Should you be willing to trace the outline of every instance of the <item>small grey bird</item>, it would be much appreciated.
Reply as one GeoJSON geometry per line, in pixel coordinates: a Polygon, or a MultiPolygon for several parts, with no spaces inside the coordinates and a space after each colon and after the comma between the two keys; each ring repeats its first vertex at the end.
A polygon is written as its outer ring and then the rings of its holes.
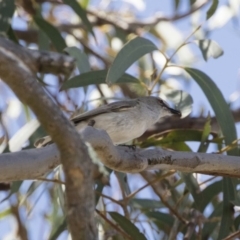
{"type": "MultiPolygon", "coordinates": [[[[177,110],[170,108],[161,98],[150,96],[145,97],[140,97],[136,99],[125,100],[116,102],[101,106],[95,109],[79,115],[75,116],[71,119],[75,125],[77,130],[79,131],[88,125],[98,129],[102,129],[106,131],[110,137],[114,144],[122,144],[128,142],[133,139],[140,137],[146,130],[154,124],[159,121],[159,119],[166,116],[177,115],[181,117],[181,112],[177,110]]],[[[38,140],[34,145],[39,148],[46,145],[52,142],[50,137],[48,136],[38,140]]]]}

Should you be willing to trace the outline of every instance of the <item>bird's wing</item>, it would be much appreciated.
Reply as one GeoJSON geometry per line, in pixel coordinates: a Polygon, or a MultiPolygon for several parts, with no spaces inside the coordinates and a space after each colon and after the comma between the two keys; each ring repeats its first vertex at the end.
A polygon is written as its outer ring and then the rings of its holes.
{"type": "Polygon", "coordinates": [[[71,119],[75,124],[81,121],[88,120],[88,119],[98,115],[101,114],[112,112],[115,112],[126,111],[127,109],[135,107],[138,103],[138,101],[134,100],[126,100],[124,101],[116,102],[105,105],[103,105],[95,109],[79,115],[75,116],[71,119]]]}

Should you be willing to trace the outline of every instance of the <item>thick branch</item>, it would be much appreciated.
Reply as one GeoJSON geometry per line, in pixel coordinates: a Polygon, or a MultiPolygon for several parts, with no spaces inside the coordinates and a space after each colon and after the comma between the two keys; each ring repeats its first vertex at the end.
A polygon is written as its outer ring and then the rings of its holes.
{"type": "MultiPolygon", "coordinates": [[[[22,47],[22,49],[28,57],[27,56],[26,62],[26,63],[30,64],[30,66],[35,67],[32,69],[36,72],[46,73],[59,74],[63,74],[67,75],[71,73],[73,70],[75,66],[75,59],[72,57],[65,54],[64,54],[53,52],[42,51],[30,50],[22,47]],[[27,62],[28,61],[27,59],[31,59],[32,63],[27,62]]],[[[31,41],[29,42],[37,42],[37,36],[36,38],[38,32],[35,30],[24,31],[20,30],[16,30],[19,35],[19,36],[21,40],[21,33],[25,33],[23,35],[27,34],[31,41]]],[[[19,45],[19,52],[21,48],[19,45]]]]}
{"type": "MultiPolygon", "coordinates": [[[[152,169],[160,169],[177,170],[185,172],[197,172],[199,173],[223,176],[240,177],[240,164],[239,157],[213,154],[185,152],[177,152],[165,150],[159,148],[151,149],[134,149],[122,146],[114,146],[110,138],[105,131],[95,129],[91,127],[86,127],[81,133],[83,140],[90,143],[96,152],[99,158],[103,164],[112,169],[123,172],[134,173],[152,169]]],[[[0,181],[10,181],[28,179],[34,179],[40,177],[50,171],[60,163],[58,150],[55,145],[50,145],[40,149],[33,149],[12,153],[8,153],[0,155],[0,181]]]]}
{"type": "MultiPolygon", "coordinates": [[[[51,136],[58,147],[60,152],[61,160],[64,169],[66,181],[67,213],[68,221],[70,229],[72,235],[72,239],[96,239],[96,234],[94,218],[94,197],[92,187],[92,164],[87,152],[87,150],[75,128],[64,116],[62,112],[58,108],[49,97],[35,78],[35,73],[39,70],[39,66],[37,60],[31,52],[3,38],[0,38],[0,78],[5,81],[19,98],[31,108],[38,118],[42,125],[51,136]]],[[[54,163],[48,164],[48,167],[54,166],[54,163]]],[[[14,163],[18,166],[18,162],[14,163]]]]}

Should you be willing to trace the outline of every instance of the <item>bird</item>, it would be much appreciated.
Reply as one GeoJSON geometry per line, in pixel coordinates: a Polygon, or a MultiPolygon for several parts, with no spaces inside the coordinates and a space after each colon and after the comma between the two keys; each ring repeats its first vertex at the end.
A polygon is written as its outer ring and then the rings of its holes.
{"type": "MultiPolygon", "coordinates": [[[[75,126],[78,132],[87,126],[91,126],[95,128],[105,130],[110,137],[114,145],[118,145],[126,143],[141,136],[147,129],[157,122],[162,118],[166,116],[176,115],[181,117],[181,113],[179,110],[171,108],[168,104],[159,97],[151,96],[147,96],[134,99],[123,100],[104,105],[97,108],[81,114],[77,115],[70,119],[75,126]]],[[[52,143],[51,136],[46,136],[36,141],[35,146],[38,148],[45,146],[52,143]]]]}

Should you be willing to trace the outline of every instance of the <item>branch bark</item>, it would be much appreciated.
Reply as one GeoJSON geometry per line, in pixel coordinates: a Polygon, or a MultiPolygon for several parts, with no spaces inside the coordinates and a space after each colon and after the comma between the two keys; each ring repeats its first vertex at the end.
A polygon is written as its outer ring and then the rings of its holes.
{"type": "MultiPolygon", "coordinates": [[[[117,171],[132,173],[137,173],[142,171],[155,169],[172,170],[176,170],[186,172],[199,173],[222,176],[240,177],[240,162],[238,156],[232,156],[213,154],[186,152],[177,152],[165,150],[160,148],[150,149],[134,149],[124,146],[114,146],[108,134],[103,130],[95,129],[89,126],[84,129],[81,133],[82,138],[85,142],[89,142],[97,154],[102,163],[106,166],[117,171]]],[[[0,181],[9,181],[29,179],[35,179],[40,177],[50,171],[55,167],[60,164],[60,156],[55,144],[53,144],[43,148],[26,150],[20,152],[8,153],[0,155],[0,181]]]]}
{"type": "MultiPolygon", "coordinates": [[[[31,51],[25,49],[4,38],[0,38],[0,78],[5,81],[18,97],[32,109],[45,129],[53,139],[59,149],[61,160],[65,174],[66,184],[67,217],[72,239],[96,239],[96,233],[94,217],[94,199],[92,175],[92,162],[88,155],[87,149],[80,136],[76,131],[74,127],[66,118],[46,93],[38,82],[35,77],[36,72],[44,68],[38,66],[43,66],[48,61],[39,61],[38,54],[34,55],[31,51]]],[[[54,165],[48,163],[48,168],[54,165]]],[[[18,166],[18,163],[14,163],[18,166]]]]}

